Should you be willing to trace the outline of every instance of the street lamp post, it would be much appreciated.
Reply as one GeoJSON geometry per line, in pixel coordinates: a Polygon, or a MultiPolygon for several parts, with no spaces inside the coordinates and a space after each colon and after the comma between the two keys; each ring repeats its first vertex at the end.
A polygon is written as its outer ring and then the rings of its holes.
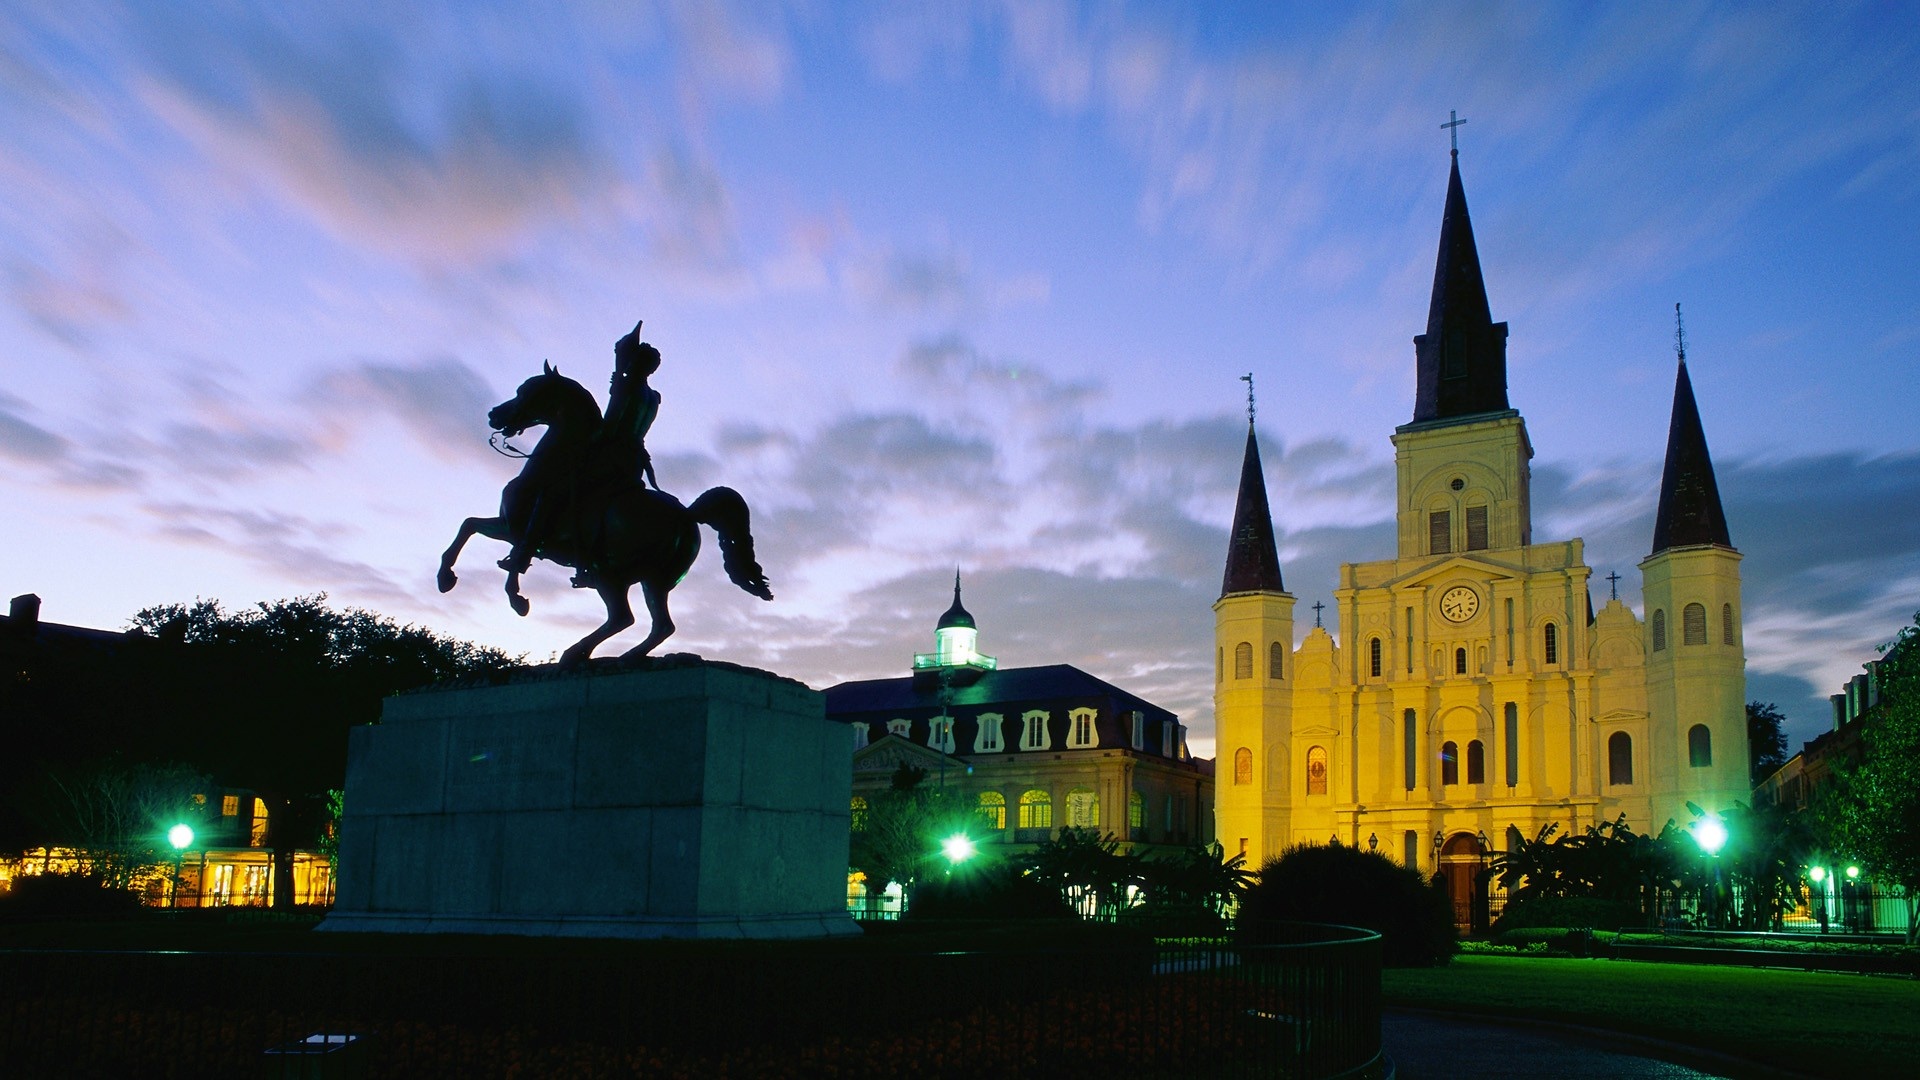
{"type": "Polygon", "coordinates": [[[1711,860],[1713,871],[1712,900],[1709,910],[1709,923],[1718,926],[1720,912],[1721,870],[1718,856],[1728,837],[1724,824],[1716,817],[1706,817],[1697,822],[1694,831],[1695,838],[1701,849],[1711,860]]]}
{"type": "Polygon", "coordinates": [[[180,881],[182,857],[185,849],[194,842],[194,830],[185,823],[177,823],[168,830],[167,839],[175,852],[174,868],[169,887],[169,908],[178,908],[177,895],[180,881]]]}

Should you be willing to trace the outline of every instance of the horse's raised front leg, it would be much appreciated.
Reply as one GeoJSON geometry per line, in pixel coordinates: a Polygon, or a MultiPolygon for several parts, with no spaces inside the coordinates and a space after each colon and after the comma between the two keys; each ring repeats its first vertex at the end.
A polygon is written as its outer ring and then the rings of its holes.
{"type": "Polygon", "coordinates": [[[647,655],[674,632],[675,628],[670,616],[667,599],[670,586],[660,586],[650,580],[641,582],[644,600],[650,616],[651,626],[649,635],[636,647],[623,654],[623,658],[635,658],[647,655]]]}
{"type": "Polygon", "coordinates": [[[456,537],[443,554],[437,577],[438,590],[444,593],[451,590],[458,581],[453,568],[466,543],[476,533],[496,539],[505,538],[507,531],[504,519],[500,517],[485,518],[468,517],[462,523],[456,537]]]}
{"type": "Polygon", "coordinates": [[[504,587],[510,605],[517,615],[525,617],[529,612],[531,603],[521,593],[519,589],[520,574],[515,571],[508,571],[504,587]]]}
{"type": "Polygon", "coordinates": [[[635,620],[627,595],[628,585],[603,585],[596,590],[602,599],[607,613],[605,623],[563,652],[559,661],[559,667],[569,668],[586,661],[602,642],[632,626],[635,620]]]}

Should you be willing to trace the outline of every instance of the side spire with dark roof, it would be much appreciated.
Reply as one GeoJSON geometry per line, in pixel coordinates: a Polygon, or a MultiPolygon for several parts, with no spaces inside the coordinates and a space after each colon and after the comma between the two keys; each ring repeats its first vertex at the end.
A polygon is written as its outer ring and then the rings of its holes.
{"type": "Polygon", "coordinates": [[[1415,423],[1504,411],[1510,408],[1506,391],[1506,323],[1493,323],[1462,184],[1456,148],[1453,155],[1426,332],[1415,338],[1417,365],[1415,423]]]}
{"type": "Polygon", "coordinates": [[[1251,592],[1285,592],[1283,584],[1255,432],[1250,420],[1221,596],[1251,592]]]}
{"type": "MultiPolygon", "coordinates": [[[[1652,551],[1654,555],[1671,548],[1711,545],[1732,549],[1729,532],[1686,363],[1683,331],[1676,330],[1678,367],[1652,551]]],[[[1680,309],[1676,303],[1676,320],[1680,309]]]]}

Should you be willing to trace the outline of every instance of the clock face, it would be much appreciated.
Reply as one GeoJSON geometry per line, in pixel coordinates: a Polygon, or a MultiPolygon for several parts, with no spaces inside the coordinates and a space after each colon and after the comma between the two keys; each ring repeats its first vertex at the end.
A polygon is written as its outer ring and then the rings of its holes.
{"type": "Polygon", "coordinates": [[[1476,614],[1479,608],[1479,597],[1473,589],[1464,585],[1451,588],[1442,594],[1439,601],[1441,612],[1449,621],[1460,623],[1469,620],[1476,614]]]}

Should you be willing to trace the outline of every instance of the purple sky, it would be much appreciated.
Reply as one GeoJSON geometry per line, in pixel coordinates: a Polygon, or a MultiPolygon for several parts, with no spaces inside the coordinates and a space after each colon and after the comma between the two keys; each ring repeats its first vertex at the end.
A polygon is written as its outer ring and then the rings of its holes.
{"type": "Polygon", "coordinates": [[[598,606],[549,567],[532,577],[533,616],[517,620],[498,594],[497,545],[477,541],[454,594],[433,591],[436,557],[463,515],[491,512],[513,465],[487,449],[484,410],[547,359],[601,393],[616,338],[641,317],[665,356],[653,444],[662,483],[686,497],[721,482],[747,495],[778,601],[766,605],[728,587],[710,551],[674,597],[681,632],[667,647],[779,670],[815,685],[904,672],[964,569],[983,648],[1009,666],[1070,661],[1180,712],[1211,751],[1211,627],[1243,434],[1240,373],[1253,370],[1285,577],[1303,607],[1330,599],[1336,565],[1392,553],[1392,427],[1412,416],[1413,335],[1422,331],[1445,186],[1447,111],[1461,112],[1461,160],[1495,317],[1510,322],[1510,390],[1536,445],[1535,536],[1585,536],[1589,563],[1637,607],[1672,388],[1672,303],[1686,304],[1693,375],[1746,583],[1750,696],[1779,701],[1804,739],[1826,724],[1825,697],[1920,607],[1920,23],[1906,5],[1059,5],[1047,3],[566,5],[130,5],[24,2],[0,7],[0,553],[6,594],[39,592],[51,621],[117,627],[143,605],[215,596],[232,605],[313,592],[543,659],[598,622],[598,606]]]}

